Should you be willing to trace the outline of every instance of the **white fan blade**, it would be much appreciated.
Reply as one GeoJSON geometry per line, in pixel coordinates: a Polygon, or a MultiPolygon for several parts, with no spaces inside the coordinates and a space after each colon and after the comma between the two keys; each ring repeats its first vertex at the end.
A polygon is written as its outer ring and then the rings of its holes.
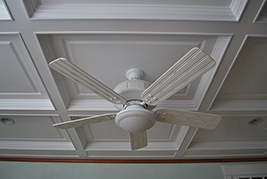
{"type": "Polygon", "coordinates": [[[214,129],[219,123],[222,118],[220,115],[211,114],[207,113],[194,112],[188,111],[179,110],[165,109],[158,109],[154,111],[154,112],[157,121],[167,123],[182,125],[201,128],[206,129],[214,129]]]}
{"type": "Polygon", "coordinates": [[[145,132],[135,133],[129,133],[130,138],[131,148],[133,150],[139,149],[147,146],[147,131],[143,131],[145,132]]]}
{"type": "Polygon", "coordinates": [[[211,57],[206,54],[199,48],[195,47],[186,54],[169,69],[153,83],[141,94],[141,98],[145,103],[150,105],[155,106],[162,102],[182,89],[202,75],[215,66],[215,61],[211,57]]]}
{"type": "Polygon", "coordinates": [[[78,67],[70,62],[69,62],[64,58],[59,58],[49,63],[50,67],[63,75],[76,82],[84,86],[93,91],[100,96],[110,102],[116,104],[125,104],[126,100],[120,95],[113,90],[108,87],[78,67]]]}
{"type": "Polygon", "coordinates": [[[100,115],[89,117],[83,118],[71,121],[64,122],[55,124],[52,126],[54,127],[62,129],[66,129],[75,127],[79,127],[83,125],[87,125],[99,122],[109,121],[110,120],[114,120],[116,116],[117,113],[109,113],[107,114],[100,115]]]}

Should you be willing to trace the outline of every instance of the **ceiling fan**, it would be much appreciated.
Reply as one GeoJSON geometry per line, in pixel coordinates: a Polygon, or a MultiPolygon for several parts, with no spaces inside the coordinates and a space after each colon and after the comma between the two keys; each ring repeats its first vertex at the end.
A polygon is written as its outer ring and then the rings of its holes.
{"type": "Polygon", "coordinates": [[[170,68],[155,81],[150,86],[148,82],[139,79],[145,74],[140,69],[130,69],[126,74],[127,80],[117,85],[113,90],[108,87],[75,65],[71,63],[64,58],[59,58],[49,63],[50,67],[63,75],[93,91],[101,97],[114,104],[121,112],[104,114],[55,124],[53,126],[61,129],[65,129],[82,126],[104,121],[115,120],[116,125],[129,133],[130,138],[131,148],[133,150],[139,149],[147,146],[147,130],[153,126],[156,121],[167,123],[182,125],[207,129],[213,129],[217,126],[221,119],[221,116],[213,114],[187,111],[172,109],[153,109],[159,104],[170,97],[215,66],[215,61],[198,47],[195,47],[188,52],[170,68]]]}

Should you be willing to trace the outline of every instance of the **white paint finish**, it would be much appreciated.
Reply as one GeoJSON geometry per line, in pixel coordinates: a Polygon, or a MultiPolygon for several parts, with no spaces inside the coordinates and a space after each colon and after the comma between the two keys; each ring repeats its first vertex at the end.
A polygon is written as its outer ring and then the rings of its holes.
{"type": "MultiPolygon", "coordinates": [[[[87,152],[88,156],[88,158],[93,159],[101,158],[110,159],[126,159],[124,158],[133,159],[137,159],[135,158],[144,159],[151,159],[155,158],[156,155],[158,157],[156,158],[169,159],[170,159],[174,157],[175,155],[175,151],[145,151],[141,150],[135,151],[130,151],[130,146],[128,146],[129,150],[128,148],[126,152],[124,148],[120,149],[117,149],[117,151],[105,151],[95,150],[89,151],[87,152]]],[[[103,146],[102,147],[103,149],[103,146]]]]}
{"type": "MultiPolygon", "coordinates": [[[[59,150],[50,150],[52,149],[46,150],[42,150],[41,148],[26,148],[19,150],[18,151],[18,147],[15,149],[2,149],[1,152],[0,156],[3,157],[7,157],[11,155],[14,157],[22,157],[20,158],[26,157],[30,157],[35,158],[39,157],[48,158],[56,158],[54,157],[61,158],[76,158],[78,157],[75,151],[71,150],[74,148],[67,148],[67,145],[65,145],[65,150],[61,150],[58,148],[59,150]]],[[[28,145],[28,147],[30,146],[30,144],[25,144],[26,147],[28,145]]],[[[45,144],[47,143],[43,143],[43,146],[47,145],[45,144]]],[[[54,149],[56,149],[56,146],[53,146],[54,149]]]]}
{"type": "Polygon", "coordinates": [[[266,54],[267,40],[267,36],[262,36],[248,35],[244,40],[234,64],[233,65],[212,107],[212,110],[262,110],[260,109],[266,110],[267,98],[267,87],[266,83],[262,82],[266,79],[267,74],[265,70],[267,66],[266,54]]]}
{"type": "Polygon", "coordinates": [[[103,122],[116,119],[115,118],[117,113],[107,113],[109,114],[105,114],[96,116],[87,117],[83,118],[79,118],[72,121],[68,121],[60,123],[55,124],[52,126],[58,128],[62,129],[66,129],[70,128],[79,127],[85,125],[89,125],[94,123],[103,122]]]}
{"type": "MultiPolygon", "coordinates": [[[[128,133],[123,130],[117,126],[116,127],[115,121],[105,121],[107,122],[93,124],[89,126],[89,133],[90,133],[92,138],[91,141],[100,141],[98,142],[104,141],[102,142],[111,141],[124,141],[124,142],[129,140],[128,133]]],[[[88,142],[90,142],[89,140],[88,142]]]]}
{"type": "Polygon", "coordinates": [[[41,85],[40,80],[33,64],[31,60],[29,55],[26,50],[21,38],[20,38],[19,34],[6,34],[0,33],[0,43],[1,63],[0,74],[1,76],[0,83],[6,85],[1,85],[0,90],[0,95],[17,95],[25,93],[26,96],[28,93],[36,96],[41,95],[40,93],[45,91],[41,88],[41,92],[38,85],[40,85],[41,85]]]}
{"type": "MultiPolygon", "coordinates": [[[[266,75],[265,64],[258,59],[253,63],[254,58],[259,54],[263,55],[262,51],[255,50],[249,55],[253,59],[241,64],[239,72],[248,70],[250,74],[242,73],[251,82],[257,84],[260,88],[251,88],[245,83],[246,79],[239,76],[229,89],[234,100],[223,99],[214,101],[222,86],[234,61],[239,59],[238,55],[251,39],[259,38],[266,39],[267,28],[266,23],[255,20],[262,9],[264,1],[196,1],[154,1],[150,4],[163,3],[155,14],[150,16],[144,16],[137,6],[125,6],[119,9],[115,6],[123,2],[114,0],[112,8],[119,10],[116,15],[108,16],[111,12],[97,12],[102,20],[87,16],[89,11],[74,15],[65,9],[68,5],[61,4],[62,10],[57,9],[49,14],[41,14],[41,9],[48,10],[52,8],[53,4],[37,9],[39,0],[21,1],[5,0],[15,21],[0,21],[1,39],[10,34],[11,38],[2,41],[12,41],[13,37],[19,38],[16,51],[21,55],[21,62],[26,64],[28,74],[32,74],[34,83],[40,93],[39,97],[32,95],[6,95],[0,97],[0,113],[4,116],[40,116],[44,117],[58,115],[65,121],[71,120],[70,116],[86,116],[97,115],[117,111],[114,106],[87,90],[76,86],[72,83],[66,85],[65,81],[52,75],[47,63],[58,56],[70,56],[72,61],[112,88],[119,82],[125,80],[125,72],[130,68],[137,66],[146,72],[151,83],[180,57],[196,44],[215,59],[217,66],[188,88],[177,94],[157,107],[207,112],[211,107],[211,113],[223,114],[226,124],[213,131],[204,131],[202,137],[198,139],[200,132],[195,136],[198,129],[181,126],[156,124],[148,133],[148,146],[137,152],[131,152],[127,133],[119,130],[114,123],[106,123],[95,125],[86,126],[81,129],[58,130],[59,134],[45,134],[50,131],[51,123],[44,122],[46,126],[38,136],[43,139],[50,135],[55,135],[56,139],[52,137],[47,140],[34,141],[24,138],[20,140],[2,140],[0,146],[4,147],[0,152],[1,156],[10,157],[97,158],[148,158],[152,159],[161,158],[208,158],[241,157],[266,157],[266,133],[261,131],[265,126],[258,127],[254,130],[244,127],[242,123],[251,117],[266,116],[266,102],[261,94],[265,94],[265,78],[260,78],[261,74],[266,75]],[[187,4],[187,8],[173,15],[159,14],[171,9],[175,10],[187,4]],[[122,13],[125,7],[137,13],[130,18],[129,14],[122,13]],[[240,94],[239,90],[246,93],[251,91],[257,95],[248,95],[240,94]],[[229,125],[233,128],[239,129],[235,134],[234,130],[228,132],[229,125]],[[242,126],[244,130],[230,125],[231,120],[235,126],[242,126]],[[84,20],[67,19],[71,16],[84,20]],[[170,3],[180,3],[170,8],[170,3]],[[258,75],[249,75],[256,70],[258,75]],[[149,57],[147,61],[138,57],[149,57]],[[60,134],[66,139],[56,138],[60,134]],[[195,6],[199,9],[193,13],[188,10],[196,10],[195,6]],[[103,58],[106,66],[102,67],[103,58]],[[51,99],[56,109],[52,108],[51,99]],[[58,21],[54,19],[57,14],[58,21]],[[126,20],[131,18],[136,20],[126,20]]],[[[88,8],[83,4],[78,6],[76,1],[71,1],[72,12],[88,8]]],[[[105,7],[104,1],[99,2],[97,8],[105,7]]],[[[147,3],[148,1],[134,1],[128,3],[147,3]]],[[[7,134],[16,136],[16,132],[9,134],[7,130],[7,134]]],[[[147,5],[142,12],[146,12],[147,5]]],[[[25,122],[26,127],[31,125],[25,122]]]]}
{"type": "Polygon", "coordinates": [[[190,84],[195,80],[199,78],[216,65],[216,62],[208,55],[199,48],[195,47],[190,50],[182,57],[172,66],[167,70],[155,81],[146,89],[142,92],[141,97],[142,100],[149,105],[155,106],[161,103],[169,98],[190,84]]]}
{"type": "Polygon", "coordinates": [[[1,83],[0,90],[0,99],[1,97],[0,106],[4,109],[16,109],[20,108],[27,109],[41,109],[43,106],[43,109],[54,109],[49,99],[46,91],[40,78],[38,73],[26,48],[21,38],[20,34],[16,33],[0,33],[0,50],[1,56],[0,77],[1,75],[0,82],[1,83]]]}
{"type": "MultiPolygon", "coordinates": [[[[218,36],[214,35],[200,35],[196,34],[192,35],[170,34],[141,34],[135,33],[131,34],[120,34],[114,33],[110,34],[106,33],[100,34],[95,33],[91,34],[85,35],[70,34],[66,35],[51,35],[51,41],[54,47],[56,55],[65,57],[109,87],[112,88],[122,81],[126,79],[125,74],[128,69],[133,68],[141,68],[145,73],[144,80],[152,82],[162,74],[190,49],[195,46],[198,46],[202,48],[208,53],[214,53],[212,47],[216,43],[220,41],[218,36]],[[164,58],[164,64],[161,63],[164,58]],[[105,72],[103,76],[103,71],[105,72]]],[[[98,99],[95,94],[84,88],[79,85],[77,86],[72,82],[66,79],[66,84],[72,100],[77,100],[75,104],[76,105],[86,99],[98,99]]],[[[196,90],[198,81],[193,83],[188,96],[177,94],[171,98],[172,100],[177,99],[182,95],[182,99],[194,99],[194,91],[196,90]]],[[[72,102],[70,108],[78,109],[72,102]]],[[[212,74],[210,72],[207,79],[210,79],[212,74]]],[[[205,90],[200,90],[201,96],[205,90]]],[[[219,63],[220,59],[215,59],[219,63]]]]}
{"type": "Polygon", "coordinates": [[[247,97],[247,100],[242,99],[240,100],[216,100],[213,104],[211,110],[214,111],[230,111],[228,112],[235,111],[266,111],[267,101],[265,100],[255,100],[255,95],[253,95],[247,97]],[[253,100],[250,99],[253,98],[253,100]]]}
{"type": "Polygon", "coordinates": [[[218,99],[243,99],[248,99],[247,96],[253,99],[253,96],[255,96],[254,99],[267,99],[267,84],[261,82],[266,79],[267,73],[265,69],[267,68],[267,62],[266,58],[267,54],[266,50],[267,46],[267,37],[263,36],[264,37],[251,37],[249,36],[246,40],[244,45],[236,60],[236,61],[231,70],[219,94],[218,99]]]}
{"type": "Polygon", "coordinates": [[[236,149],[216,149],[206,150],[202,149],[198,150],[188,150],[184,153],[183,157],[188,159],[201,158],[230,158],[228,157],[235,158],[242,158],[257,157],[261,158],[262,157],[266,157],[266,149],[248,149],[243,146],[243,149],[238,148],[236,149]]]}
{"type": "MultiPolygon", "coordinates": [[[[187,38],[183,35],[175,34],[168,34],[164,35],[158,34],[130,34],[126,35],[120,34],[102,34],[74,35],[68,34],[70,35],[53,35],[52,40],[57,56],[65,56],[71,61],[85,70],[94,76],[98,79],[112,88],[120,82],[126,80],[125,73],[131,68],[139,68],[145,72],[144,80],[152,82],[162,74],[180,58],[189,50],[193,47],[198,46],[210,50],[210,47],[213,46],[216,41],[217,36],[188,35],[187,38]],[[112,81],[110,78],[106,79],[102,71],[103,71],[110,77],[112,76],[112,81]],[[100,68],[103,70],[101,71],[96,70],[100,68]],[[160,62],[164,60],[164,65],[160,62]]],[[[206,50],[209,54],[211,51],[206,50]]]]}
{"type": "Polygon", "coordinates": [[[262,116],[264,120],[261,124],[257,125],[249,125],[248,123],[252,120],[258,117],[259,116],[244,116],[236,117],[232,116],[230,117],[223,117],[223,119],[219,124],[216,129],[217,130],[199,130],[198,135],[198,137],[193,141],[231,141],[262,140],[267,140],[266,129],[265,131],[267,124],[267,118],[266,116],[262,116]],[[224,131],[227,130],[227,132],[224,131]]]}
{"type": "Polygon", "coordinates": [[[209,157],[238,156],[242,157],[255,156],[266,156],[267,146],[267,142],[266,129],[267,123],[266,116],[262,118],[264,119],[262,123],[258,125],[249,125],[248,123],[254,119],[258,116],[242,116],[238,117],[232,116],[227,117],[223,117],[223,119],[216,129],[216,130],[199,130],[194,138],[184,156],[189,158],[196,157],[209,157]]]}
{"type": "Polygon", "coordinates": [[[164,123],[156,122],[154,126],[150,129],[148,131],[148,137],[149,141],[154,142],[160,141],[164,142],[171,141],[175,141],[176,137],[177,136],[179,131],[179,127],[175,125],[169,124],[164,123]]]}
{"type": "Polygon", "coordinates": [[[44,154],[47,153],[53,154],[52,150],[53,151],[62,151],[62,154],[63,156],[66,151],[73,151],[68,153],[70,154],[74,154],[75,149],[72,143],[71,142],[67,142],[57,141],[58,142],[52,141],[28,141],[24,140],[26,141],[0,141],[1,146],[0,149],[1,150],[4,152],[0,154],[4,154],[10,150],[16,150],[18,151],[13,153],[16,154],[29,154],[31,155],[41,150],[41,151],[45,151],[44,154]]]}
{"type": "Polygon", "coordinates": [[[18,56],[11,41],[2,41],[0,44],[1,62],[2,63],[0,69],[1,80],[0,83],[2,84],[0,90],[1,93],[32,93],[38,93],[38,92],[35,85],[29,75],[27,71],[22,63],[23,61],[18,56]]]}
{"type": "Polygon", "coordinates": [[[49,63],[50,68],[54,69],[55,70],[59,73],[70,79],[74,82],[79,84],[89,89],[98,95],[106,100],[115,104],[124,104],[126,103],[126,99],[125,99],[114,91],[90,75],[74,64],[69,62],[67,59],[63,58],[59,58],[49,63]]]}
{"type": "Polygon", "coordinates": [[[9,11],[4,1],[5,0],[0,0],[0,20],[12,20],[11,16],[10,15],[9,11]]]}
{"type": "Polygon", "coordinates": [[[13,95],[10,96],[17,97],[17,99],[5,99],[6,96],[3,97],[0,101],[0,108],[3,110],[18,110],[35,111],[41,111],[45,110],[49,111],[54,110],[54,108],[49,99],[31,99],[32,96],[21,96],[13,94],[13,95]],[[19,99],[20,97],[24,99],[19,99]]]}
{"type": "Polygon", "coordinates": [[[32,19],[150,19],[157,20],[161,19],[174,20],[200,20],[211,21],[215,20],[222,21],[237,21],[240,17],[247,1],[241,0],[225,1],[221,2],[217,1],[203,0],[205,1],[167,1],[163,3],[163,1],[136,1],[128,2],[116,1],[105,3],[105,1],[99,2],[98,3],[87,1],[75,2],[75,3],[68,1],[42,1],[45,3],[36,3],[36,0],[33,4],[38,4],[39,6],[26,5],[28,13],[32,19]]]}
{"type": "MultiPolygon", "coordinates": [[[[228,7],[231,5],[232,1],[230,0],[226,0],[222,1],[218,0],[200,0],[202,1],[196,0],[177,1],[175,0],[152,0],[154,1],[146,0],[131,0],[127,1],[119,0],[113,1],[111,2],[107,0],[100,0],[98,1],[97,2],[97,4],[130,4],[147,5],[151,4],[160,5],[183,5],[190,6],[188,5],[201,6],[221,6],[228,7]]],[[[96,3],[95,1],[91,0],[77,0],[74,2],[71,0],[41,0],[41,3],[44,4],[85,4],[83,3],[92,4],[96,4],[96,3]]]]}
{"type": "MultiPolygon", "coordinates": [[[[6,125],[0,122],[1,128],[0,132],[1,140],[55,140],[65,140],[60,131],[55,128],[52,127],[52,124],[58,122],[59,120],[54,117],[36,116],[8,116],[15,120],[15,124],[13,125],[6,125]]],[[[0,116],[2,117],[0,118],[4,117],[6,116],[0,116]]]]}

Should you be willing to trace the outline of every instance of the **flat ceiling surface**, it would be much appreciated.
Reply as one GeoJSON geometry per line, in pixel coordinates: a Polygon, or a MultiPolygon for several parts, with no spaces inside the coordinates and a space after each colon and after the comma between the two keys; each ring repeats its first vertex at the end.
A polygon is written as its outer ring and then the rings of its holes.
{"type": "Polygon", "coordinates": [[[0,115],[1,119],[12,118],[15,122],[14,126],[0,123],[0,157],[73,158],[108,159],[193,159],[266,157],[267,145],[267,51],[267,3],[263,0],[248,1],[244,0],[235,0],[213,1],[209,0],[155,1],[126,1],[116,0],[111,3],[105,0],[97,1],[43,0],[1,0],[0,5],[0,115]],[[132,68],[139,68],[145,72],[144,81],[153,82],[193,47],[200,47],[216,61],[217,66],[156,107],[178,109],[218,114],[222,116],[222,120],[215,130],[207,130],[158,122],[148,132],[148,146],[142,149],[131,151],[128,133],[117,127],[114,121],[103,122],[65,130],[52,127],[54,123],[73,120],[83,117],[119,111],[114,105],[104,100],[85,87],[79,85],[50,69],[47,63],[59,57],[64,57],[111,88],[126,80],[125,72],[132,68]],[[262,119],[261,123],[249,124],[256,119],[262,119]]]}

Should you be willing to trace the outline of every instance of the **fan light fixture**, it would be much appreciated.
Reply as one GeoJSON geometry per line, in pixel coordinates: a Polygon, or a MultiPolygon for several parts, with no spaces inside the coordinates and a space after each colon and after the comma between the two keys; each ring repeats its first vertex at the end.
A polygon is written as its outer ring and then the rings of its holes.
{"type": "Polygon", "coordinates": [[[135,104],[133,105],[127,106],[126,109],[123,110],[118,113],[115,119],[115,122],[117,126],[128,132],[133,133],[138,133],[143,132],[149,129],[154,125],[156,120],[154,115],[151,111],[147,110],[144,106],[135,104]]]}

